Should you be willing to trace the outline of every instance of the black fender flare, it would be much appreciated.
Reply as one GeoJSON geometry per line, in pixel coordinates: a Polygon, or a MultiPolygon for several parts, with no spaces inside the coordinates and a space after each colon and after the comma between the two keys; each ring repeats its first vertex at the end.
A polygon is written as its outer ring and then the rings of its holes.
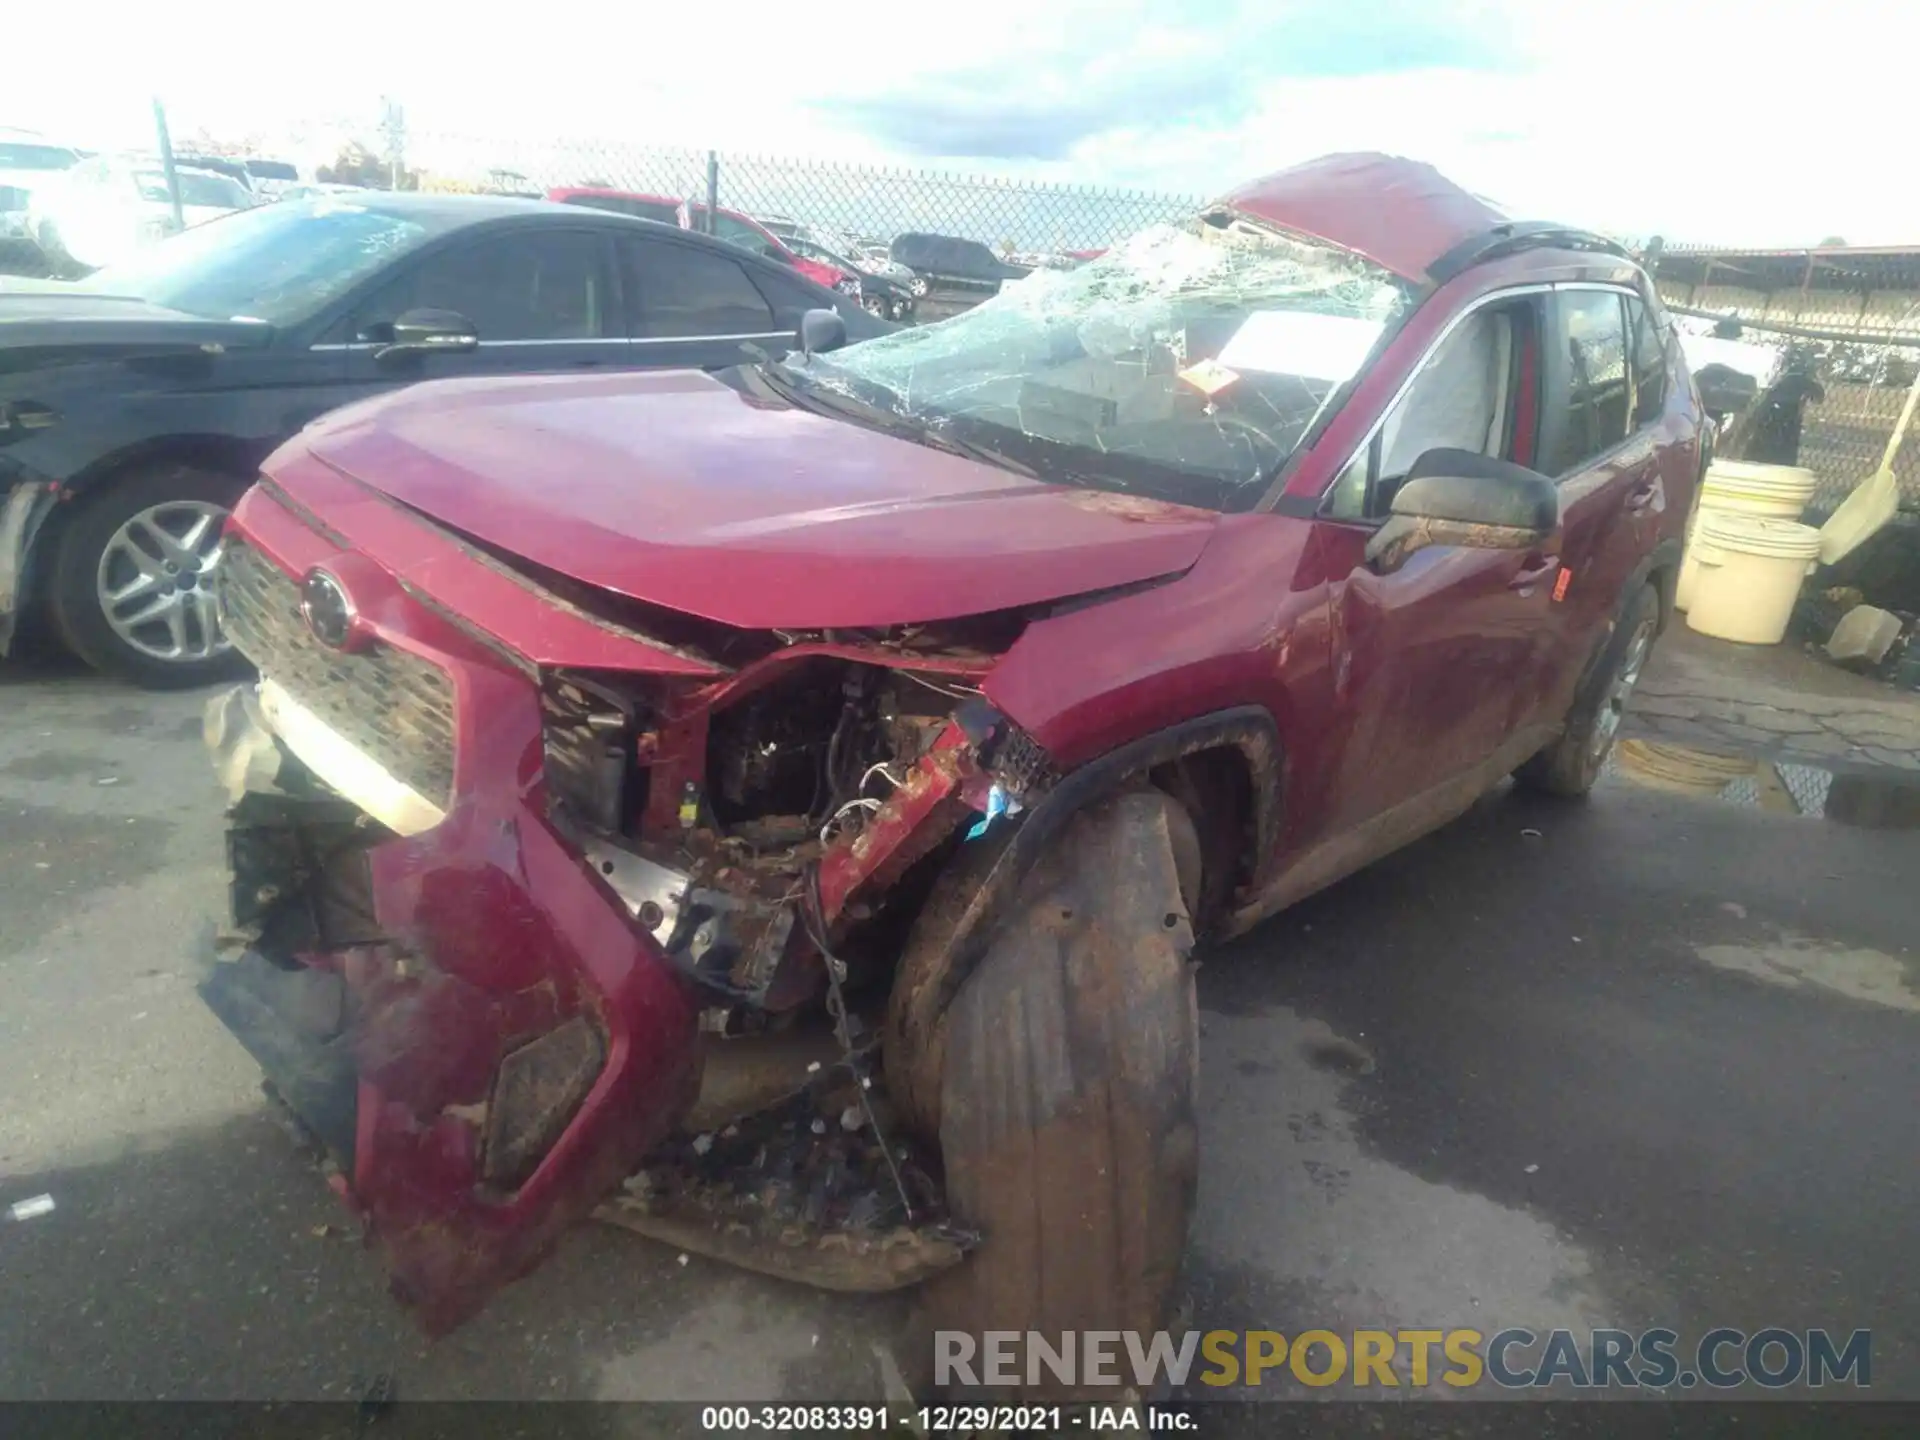
{"type": "Polygon", "coordinates": [[[943,999],[948,1003],[993,938],[993,929],[1012,896],[1047,846],[1056,838],[1072,816],[1165,765],[1206,750],[1229,748],[1240,752],[1251,780],[1255,874],[1273,852],[1280,814],[1282,755],[1277,724],[1268,709],[1250,704],[1197,717],[1148,734],[1088,760],[1062,776],[1027,815],[1000,852],[981,888],[977,917],[953,938],[954,958],[943,999]]]}
{"type": "Polygon", "coordinates": [[[1203,751],[1228,748],[1241,754],[1251,780],[1252,871],[1255,884],[1275,853],[1283,791],[1283,756],[1276,720],[1266,708],[1249,704],[1195,717],[1118,746],[1064,773],[1022,817],[979,840],[966,843],[949,867],[964,889],[944,899],[937,890],[921,917],[930,934],[916,929],[902,957],[889,1004],[890,1075],[913,1111],[912,1095],[938,1091],[939,1022],[991,947],[1025,879],[1070,820],[1090,805],[1144,779],[1152,770],[1203,751]]]}

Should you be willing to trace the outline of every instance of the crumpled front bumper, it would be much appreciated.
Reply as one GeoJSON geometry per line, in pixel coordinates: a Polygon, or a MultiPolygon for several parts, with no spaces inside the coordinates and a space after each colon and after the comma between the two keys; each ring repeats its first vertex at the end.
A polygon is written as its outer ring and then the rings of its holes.
{"type": "Polygon", "coordinates": [[[275,1089],[338,1166],[339,1185],[389,1259],[395,1291],[436,1334],[462,1322],[499,1286],[534,1267],[566,1227],[589,1214],[687,1110],[697,1090],[696,1007],[684,981],[547,822],[539,779],[540,719],[532,682],[485,655],[407,646],[451,672],[460,704],[452,803],[424,811],[406,801],[407,787],[268,677],[214,697],[205,734],[230,795],[231,917],[203,999],[264,1068],[275,1089]]]}

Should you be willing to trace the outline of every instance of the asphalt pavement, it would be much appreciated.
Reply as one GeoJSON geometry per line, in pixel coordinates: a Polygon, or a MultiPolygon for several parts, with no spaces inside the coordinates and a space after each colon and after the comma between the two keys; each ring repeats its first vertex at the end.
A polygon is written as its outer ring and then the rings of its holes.
{"type": "MultiPolygon", "coordinates": [[[[1500,792],[1444,831],[1299,906],[1209,959],[1200,975],[1205,1130],[1190,1302],[1196,1329],[1623,1327],[1873,1329],[1873,1395],[1920,1398],[1920,1233],[1912,1220],[1920,1155],[1920,834],[1651,789],[1615,774],[1583,805],[1500,792]]],[[[0,1399],[345,1399],[386,1375],[401,1398],[879,1399],[874,1345],[911,1333],[908,1299],[851,1300],[741,1274],[605,1227],[583,1226],[548,1265],[448,1339],[429,1344],[387,1298],[375,1259],[261,1105],[254,1067],[193,994],[221,896],[220,802],[199,744],[200,695],[146,695],[68,667],[0,667],[0,1203],[49,1194],[53,1212],[0,1225],[0,1399]]]]}

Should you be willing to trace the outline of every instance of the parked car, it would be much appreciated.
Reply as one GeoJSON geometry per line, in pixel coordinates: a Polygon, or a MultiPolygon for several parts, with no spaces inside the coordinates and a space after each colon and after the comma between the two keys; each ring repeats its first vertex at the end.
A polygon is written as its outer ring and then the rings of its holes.
{"type": "Polygon", "coordinates": [[[849,276],[857,278],[862,303],[870,313],[895,322],[905,322],[913,316],[916,298],[908,284],[876,272],[857,259],[802,230],[798,231],[784,242],[787,248],[797,256],[831,270],[838,277],[849,276]]]}
{"type": "Polygon", "coordinates": [[[266,1067],[432,1330],[456,1325],[590,1213],[788,1277],[877,1290],[929,1279],[935,1329],[1156,1331],[1166,1325],[1194,1199],[1200,1114],[1192,949],[1235,933],[1455,816],[1504,776],[1568,797],[1592,786],[1671,602],[1702,422],[1674,332],[1647,276],[1615,245],[1576,231],[1510,222],[1427,167],[1381,156],[1334,156],[1252,182],[1206,211],[947,321],[836,349],[820,326],[806,355],[704,375],[521,379],[412,386],[314,424],[274,454],[235,512],[222,578],[230,632],[262,677],[213,701],[207,733],[233,792],[231,948],[202,994],[266,1067]],[[770,1104],[695,1135],[679,1127],[748,1057],[770,1104]]]}
{"type": "Polygon", "coordinates": [[[72,277],[131,260],[137,253],[180,231],[254,205],[254,197],[241,182],[214,170],[176,163],[175,174],[180,193],[181,215],[176,221],[162,164],[157,158],[98,156],[80,161],[62,173],[57,181],[34,191],[30,204],[30,221],[36,243],[56,276],[72,277]]]}
{"type": "Polygon", "coordinates": [[[786,243],[748,216],[723,208],[715,209],[711,228],[707,221],[707,208],[703,202],[592,187],[564,187],[547,192],[549,201],[603,209],[713,235],[725,242],[795,270],[816,283],[841,294],[859,298],[861,292],[858,273],[797,255],[786,243]]]}
{"type": "Polygon", "coordinates": [[[33,242],[29,216],[31,192],[74,164],[81,158],[72,148],[48,142],[35,132],[0,128],[0,263],[39,262],[38,246],[33,242]]]}
{"type": "Polygon", "coordinates": [[[914,293],[920,297],[939,290],[974,300],[997,292],[1004,281],[1021,279],[1031,273],[1030,268],[1009,264],[981,242],[942,235],[909,232],[894,237],[889,248],[890,258],[915,272],[914,293]]]}
{"type": "Polygon", "coordinates": [[[230,672],[240,663],[218,626],[207,587],[219,567],[223,518],[270,450],[327,409],[417,381],[445,377],[730,365],[750,346],[782,353],[807,310],[837,307],[849,335],[876,335],[889,327],[788,270],[706,238],[534,201],[371,192],[265,205],[187,232],[83,283],[0,281],[0,654],[28,600],[45,604],[67,645],[92,664],[150,685],[196,685],[230,672]]]}
{"type": "Polygon", "coordinates": [[[242,163],[254,193],[267,198],[280,198],[291,188],[301,185],[304,181],[297,167],[289,161],[247,156],[242,163]]]}

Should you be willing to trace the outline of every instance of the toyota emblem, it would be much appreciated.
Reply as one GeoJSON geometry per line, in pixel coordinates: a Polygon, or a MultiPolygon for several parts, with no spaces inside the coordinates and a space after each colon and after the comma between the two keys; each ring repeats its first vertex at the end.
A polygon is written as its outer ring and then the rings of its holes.
{"type": "Polygon", "coordinates": [[[302,586],[300,607],[301,613],[310,631],[320,643],[333,650],[343,650],[349,647],[353,637],[356,612],[350,599],[337,579],[326,571],[316,569],[309,573],[302,586]]]}

